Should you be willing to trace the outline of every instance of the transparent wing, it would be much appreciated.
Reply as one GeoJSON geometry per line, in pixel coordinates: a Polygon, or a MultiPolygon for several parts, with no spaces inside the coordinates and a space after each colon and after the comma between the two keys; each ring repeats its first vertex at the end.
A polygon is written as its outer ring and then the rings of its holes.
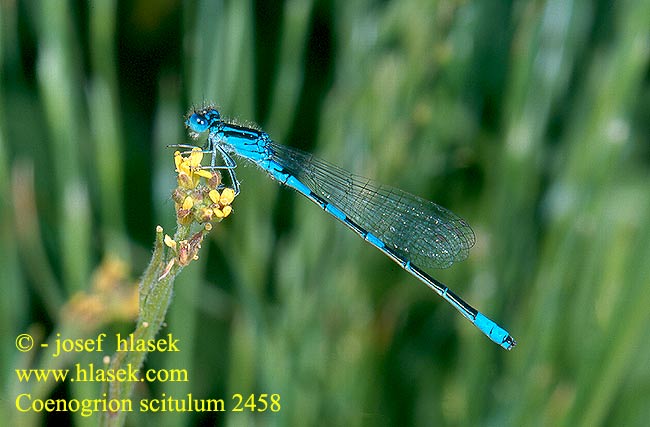
{"type": "Polygon", "coordinates": [[[475,244],[475,235],[467,222],[450,211],[436,204],[400,190],[353,174],[300,150],[272,143],[272,158],[311,189],[315,193],[344,212],[351,220],[383,241],[385,245],[393,250],[402,257],[421,267],[446,268],[456,262],[466,259],[470,248],[475,244]]]}

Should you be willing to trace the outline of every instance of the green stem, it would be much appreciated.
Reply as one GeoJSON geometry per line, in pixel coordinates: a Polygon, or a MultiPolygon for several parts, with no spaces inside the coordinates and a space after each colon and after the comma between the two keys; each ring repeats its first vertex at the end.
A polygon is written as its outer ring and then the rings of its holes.
{"type": "MultiPolygon", "coordinates": [[[[161,327],[172,298],[173,285],[175,277],[185,267],[176,261],[176,254],[165,247],[162,227],[158,227],[156,233],[156,241],[151,261],[142,278],[140,285],[140,315],[133,336],[135,342],[146,342],[155,338],[161,327]]],[[[130,351],[116,352],[111,361],[110,368],[113,372],[123,369],[139,370],[142,366],[147,355],[147,351],[130,351]]],[[[127,400],[131,398],[136,383],[115,381],[110,383],[108,395],[108,399],[127,400]]],[[[107,412],[102,414],[100,425],[113,427],[124,425],[126,413],[119,410],[119,412],[107,412]]],[[[179,226],[175,236],[176,241],[188,240],[191,233],[191,226],[179,226]]]]}

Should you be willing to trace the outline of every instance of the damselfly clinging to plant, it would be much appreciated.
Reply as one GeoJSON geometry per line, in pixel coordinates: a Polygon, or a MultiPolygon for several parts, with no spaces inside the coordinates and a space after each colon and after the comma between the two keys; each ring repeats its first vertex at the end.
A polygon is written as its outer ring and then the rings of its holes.
{"type": "MultiPolygon", "coordinates": [[[[475,236],[470,226],[462,219],[450,211],[434,203],[402,191],[353,174],[300,150],[277,144],[265,132],[225,121],[214,107],[205,107],[191,112],[185,122],[194,138],[207,131],[207,144],[202,152],[211,154],[211,164],[205,168],[226,170],[231,178],[235,192],[239,193],[239,184],[234,172],[236,165],[231,153],[255,164],[281,183],[296,190],[347,226],[441,296],[494,342],[510,351],[517,343],[508,332],[463,300],[442,283],[425,273],[420,267],[444,268],[467,258],[469,250],[475,243],[475,236]],[[223,165],[217,165],[217,157],[223,158],[223,165]]],[[[179,148],[193,148],[193,146],[180,144],[179,148]]]]}

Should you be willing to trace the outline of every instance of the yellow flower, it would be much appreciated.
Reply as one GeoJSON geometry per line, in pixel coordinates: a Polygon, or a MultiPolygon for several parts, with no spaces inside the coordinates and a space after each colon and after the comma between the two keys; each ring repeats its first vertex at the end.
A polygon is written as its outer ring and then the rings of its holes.
{"type": "Polygon", "coordinates": [[[226,188],[222,191],[219,203],[225,206],[225,205],[229,205],[233,202],[235,197],[235,193],[233,189],[231,188],[226,188]]]}
{"type": "Polygon", "coordinates": [[[224,218],[228,216],[232,211],[232,207],[228,205],[229,206],[226,206],[221,209],[216,209],[214,210],[215,214],[216,217],[220,218],[224,218]]]}
{"type": "Polygon", "coordinates": [[[233,189],[229,188],[225,188],[220,194],[217,190],[211,190],[208,194],[209,199],[213,202],[213,207],[214,215],[218,218],[224,218],[228,216],[232,211],[231,203],[234,201],[235,194],[233,189]]]}
{"type": "Polygon", "coordinates": [[[220,200],[220,195],[218,191],[216,190],[211,190],[208,195],[212,201],[213,203],[218,204],[220,200]]]}
{"type": "Polygon", "coordinates": [[[203,152],[199,147],[195,147],[188,156],[183,156],[178,150],[174,154],[174,159],[178,176],[178,182],[179,186],[188,189],[193,189],[198,185],[200,178],[211,179],[213,175],[207,170],[203,169],[201,164],[203,157],[203,152]]]}
{"type": "Polygon", "coordinates": [[[212,172],[202,167],[203,153],[200,148],[196,147],[188,154],[182,154],[178,151],[174,153],[174,160],[178,177],[178,187],[172,195],[175,205],[178,223],[182,225],[188,225],[194,222],[201,224],[215,220],[220,220],[228,216],[232,211],[231,205],[235,197],[235,191],[230,188],[225,188],[220,193],[217,189],[221,184],[221,175],[217,172],[212,172]],[[201,178],[205,178],[205,183],[201,183],[201,178]]]}
{"type": "Polygon", "coordinates": [[[193,207],[194,203],[194,201],[191,196],[187,196],[184,200],[182,205],[182,209],[189,210],[193,207]]]}

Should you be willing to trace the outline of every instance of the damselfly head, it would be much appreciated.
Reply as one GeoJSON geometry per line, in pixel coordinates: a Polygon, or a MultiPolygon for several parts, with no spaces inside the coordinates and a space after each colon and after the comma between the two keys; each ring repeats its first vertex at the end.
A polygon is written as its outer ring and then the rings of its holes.
{"type": "Polygon", "coordinates": [[[186,120],[185,125],[191,130],[190,134],[193,138],[197,138],[191,133],[201,133],[205,131],[220,120],[220,114],[215,108],[205,108],[204,109],[196,110],[191,113],[186,120]]]}
{"type": "Polygon", "coordinates": [[[208,120],[205,115],[198,112],[194,112],[189,116],[185,122],[186,126],[191,130],[190,134],[195,133],[200,133],[204,131],[208,128],[210,124],[208,120]]]}

